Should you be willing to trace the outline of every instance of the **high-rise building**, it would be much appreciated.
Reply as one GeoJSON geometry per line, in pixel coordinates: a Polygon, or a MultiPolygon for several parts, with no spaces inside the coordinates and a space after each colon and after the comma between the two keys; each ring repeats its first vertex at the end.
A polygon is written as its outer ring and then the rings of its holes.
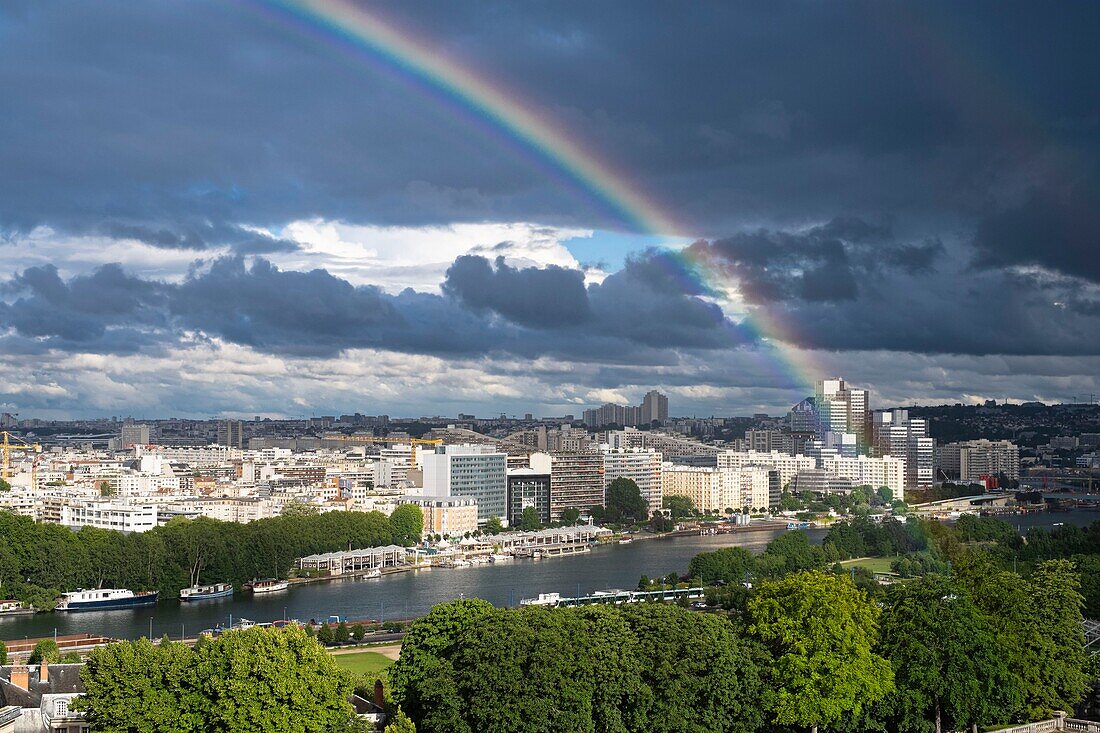
{"type": "Polygon", "coordinates": [[[870,446],[870,436],[869,395],[867,390],[850,387],[841,377],[819,381],[816,386],[815,400],[818,418],[818,438],[829,432],[842,433],[855,433],[859,449],[864,451],[870,446]]]}
{"type": "Polygon", "coordinates": [[[583,512],[589,511],[594,507],[603,506],[605,498],[603,474],[603,456],[596,452],[576,453],[559,452],[557,453],[533,453],[530,457],[530,467],[538,473],[549,473],[551,477],[550,515],[551,521],[559,521],[565,509],[575,508],[583,512]]]}
{"type": "Polygon", "coordinates": [[[905,471],[906,488],[930,488],[934,484],[935,462],[935,440],[928,436],[927,420],[910,417],[907,410],[902,409],[886,410],[873,413],[873,434],[876,453],[881,456],[888,455],[904,458],[906,462],[905,471]]]}
{"type": "Polygon", "coordinates": [[[629,406],[607,403],[598,408],[588,409],[583,412],[583,421],[587,427],[594,428],[612,424],[626,426],[650,425],[654,421],[663,423],[668,421],[668,397],[656,390],[652,390],[645,395],[642,406],[629,406]]]}
{"type": "Polygon", "coordinates": [[[667,422],[669,414],[668,409],[668,397],[655,389],[646,393],[641,406],[641,424],[649,424],[655,421],[662,423],[667,422]]]}
{"type": "Polygon", "coordinates": [[[243,436],[243,422],[238,420],[226,420],[218,424],[217,443],[221,445],[238,448],[243,448],[244,443],[243,436]]]}
{"type": "Polygon", "coordinates": [[[818,428],[818,420],[816,402],[814,397],[808,397],[792,407],[788,414],[787,422],[789,430],[793,433],[815,433],[818,428]]]}
{"type": "Polygon", "coordinates": [[[661,508],[662,498],[661,472],[662,468],[662,454],[654,450],[633,449],[635,450],[609,451],[604,453],[604,480],[605,490],[616,478],[625,478],[634,481],[639,488],[642,497],[646,500],[650,514],[661,508]]]}
{"type": "Polygon", "coordinates": [[[120,443],[123,450],[127,449],[137,445],[147,445],[151,443],[150,426],[143,424],[122,424],[120,431],[120,443]]]}
{"type": "Polygon", "coordinates": [[[550,524],[550,505],[551,477],[549,473],[541,473],[529,468],[509,469],[507,474],[508,496],[508,521],[511,526],[518,525],[526,508],[535,508],[541,524],[550,524]]]}
{"type": "Polygon", "coordinates": [[[447,496],[470,497],[477,499],[479,523],[483,524],[493,516],[507,520],[507,454],[495,451],[491,446],[475,445],[446,445],[437,447],[436,452],[423,453],[423,495],[432,497],[447,496]]]}

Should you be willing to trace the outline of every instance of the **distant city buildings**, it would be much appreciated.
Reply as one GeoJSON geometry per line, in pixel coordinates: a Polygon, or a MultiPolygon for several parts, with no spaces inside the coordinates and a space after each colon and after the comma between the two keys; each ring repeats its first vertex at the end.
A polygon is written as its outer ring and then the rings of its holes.
{"type": "Polygon", "coordinates": [[[1018,480],[1020,476],[1020,452],[1018,446],[1009,441],[993,441],[982,439],[948,444],[941,448],[941,464],[944,471],[949,477],[958,479],[963,482],[976,483],[984,476],[995,476],[1001,473],[1011,480],[1018,480]]]}
{"type": "Polygon", "coordinates": [[[143,424],[125,424],[121,426],[119,438],[120,448],[124,450],[132,447],[135,445],[148,445],[151,441],[151,435],[150,426],[143,424]]]}
{"type": "Polygon", "coordinates": [[[610,425],[618,425],[635,427],[641,425],[650,425],[654,423],[664,424],[669,420],[668,397],[655,389],[645,394],[641,406],[626,406],[607,403],[598,408],[585,410],[582,417],[585,425],[590,428],[594,428],[610,425]]]}
{"type": "Polygon", "coordinates": [[[242,449],[244,446],[244,440],[243,436],[244,422],[237,420],[226,420],[219,424],[217,439],[217,443],[220,445],[242,449]]]}

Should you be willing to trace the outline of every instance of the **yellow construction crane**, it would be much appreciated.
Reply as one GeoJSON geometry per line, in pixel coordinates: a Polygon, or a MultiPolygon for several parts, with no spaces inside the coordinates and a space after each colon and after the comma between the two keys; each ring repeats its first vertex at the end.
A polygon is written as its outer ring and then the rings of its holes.
{"type": "Polygon", "coordinates": [[[11,461],[10,456],[12,451],[31,451],[37,454],[42,452],[41,444],[31,443],[6,431],[2,431],[0,434],[3,440],[0,444],[0,454],[2,454],[2,464],[0,464],[0,478],[6,479],[12,477],[11,461]]]}
{"type": "Polygon", "coordinates": [[[332,440],[350,443],[364,444],[369,443],[410,444],[410,467],[415,467],[415,445],[430,445],[435,446],[444,444],[443,439],[423,439],[399,436],[395,437],[382,437],[359,435],[326,434],[320,440],[332,440]]]}

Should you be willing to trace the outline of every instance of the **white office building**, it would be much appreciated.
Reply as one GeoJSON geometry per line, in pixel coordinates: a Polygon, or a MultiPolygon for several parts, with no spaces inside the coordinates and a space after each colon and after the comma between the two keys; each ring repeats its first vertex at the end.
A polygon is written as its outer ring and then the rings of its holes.
{"type": "Polygon", "coordinates": [[[67,504],[61,507],[61,524],[76,529],[87,526],[124,532],[146,532],[157,526],[158,508],[155,504],[134,505],[125,503],[93,501],[67,504]]]}
{"type": "Polygon", "coordinates": [[[476,445],[446,445],[437,447],[436,452],[423,452],[423,496],[428,497],[471,497],[477,501],[479,523],[483,524],[492,517],[507,518],[507,455],[490,446],[476,445]]]}
{"type": "Polygon", "coordinates": [[[905,470],[907,488],[932,488],[935,478],[935,440],[928,436],[928,425],[926,420],[910,417],[907,410],[902,409],[874,412],[873,419],[874,442],[877,454],[904,458],[906,463],[905,470]]]}
{"type": "Polygon", "coordinates": [[[895,499],[904,500],[905,480],[905,459],[891,456],[885,456],[877,458],[864,455],[856,457],[832,456],[824,456],[821,468],[833,476],[849,480],[853,486],[868,485],[875,489],[886,487],[891,490],[895,499]]]}

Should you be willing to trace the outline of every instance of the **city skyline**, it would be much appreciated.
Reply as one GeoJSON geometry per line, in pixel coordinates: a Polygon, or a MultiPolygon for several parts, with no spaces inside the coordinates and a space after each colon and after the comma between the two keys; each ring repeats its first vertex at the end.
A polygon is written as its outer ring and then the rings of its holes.
{"type": "Polygon", "coordinates": [[[0,64],[11,110],[0,123],[6,174],[0,188],[0,410],[49,418],[120,414],[199,417],[328,414],[363,405],[392,414],[560,414],[604,403],[627,404],[656,385],[683,414],[726,415],[784,412],[830,373],[872,387],[875,405],[905,405],[1004,400],[1064,402],[1100,392],[1100,280],[1094,253],[1100,227],[1089,206],[1099,185],[1094,77],[1064,72],[1091,66],[1094,4],[1008,5],[991,24],[984,9],[937,2],[915,7],[837,3],[757,10],[710,4],[690,13],[634,12],[622,5],[522,8],[486,1],[459,10],[430,4],[268,3],[180,6],[17,2],[0,10],[0,64]]]}

